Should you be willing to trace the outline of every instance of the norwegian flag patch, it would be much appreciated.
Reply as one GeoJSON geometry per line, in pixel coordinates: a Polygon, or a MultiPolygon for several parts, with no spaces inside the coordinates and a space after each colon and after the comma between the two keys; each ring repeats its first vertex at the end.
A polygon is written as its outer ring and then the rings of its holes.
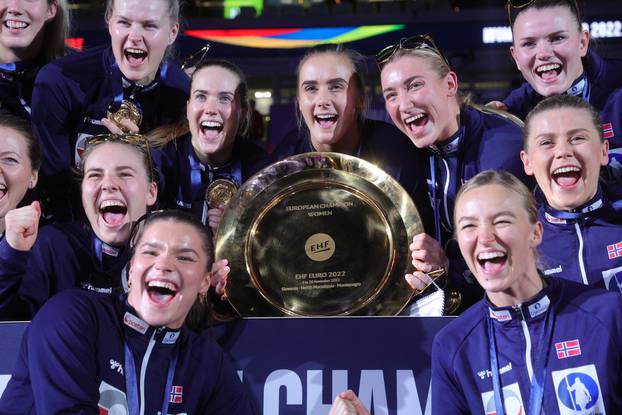
{"type": "Polygon", "coordinates": [[[622,241],[619,242],[614,244],[608,245],[607,246],[607,250],[608,258],[611,260],[619,257],[622,256],[622,241]]]}
{"type": "Polygon", "coordinates": [[[603,134],[603,138],[605,139],[609,139],[613,138],[615,134],[614,132],[612,123],[604,123],[602,124],[603,134]]]}
{"type": "Polygon", "coordinates": [[[183,400],[183,386],[172,386],[171,391],[169,398],[169,403],[172,403],[181,404],[183,400]]]}
{"type": "Polygon", "coordinates": [[[555,343],[555,347],[558,359],[562,359],[575,356],[578,356],[582,354],[581,351],[580,344],[578,339],[571,340],[555,343]]]}

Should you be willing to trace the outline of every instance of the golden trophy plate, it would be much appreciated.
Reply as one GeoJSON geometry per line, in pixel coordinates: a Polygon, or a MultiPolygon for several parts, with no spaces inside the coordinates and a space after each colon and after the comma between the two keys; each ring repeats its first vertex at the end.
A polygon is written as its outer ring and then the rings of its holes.
{"type": "Polygon", "coordinates": [[[403,274],[413,272],[408,246],[414,235],[424,231],[417,209],[407,193],[391,176],[372,164],[356,157],[335,153],[306,153],[287,158],[264,169],[245,182],[228,204],[218,229],[216,248],[216,259],[227,258],[231,269],[226,287],[226,293],[234,309],[242,316],[282,316],[396,315],[408,304],[414,291],[405,281],[403,274]]]}

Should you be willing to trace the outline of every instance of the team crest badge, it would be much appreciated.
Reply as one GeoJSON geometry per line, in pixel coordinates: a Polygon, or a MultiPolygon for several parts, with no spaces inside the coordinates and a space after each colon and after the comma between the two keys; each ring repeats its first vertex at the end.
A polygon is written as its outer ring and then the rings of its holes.
{"type": "Polygon", "coordinates": [[[598,414],[606,415],[604,403],[595,365],[592,364],[579,367],[556,371],[551,372],[559,410],[561,415],[598,414]]]}

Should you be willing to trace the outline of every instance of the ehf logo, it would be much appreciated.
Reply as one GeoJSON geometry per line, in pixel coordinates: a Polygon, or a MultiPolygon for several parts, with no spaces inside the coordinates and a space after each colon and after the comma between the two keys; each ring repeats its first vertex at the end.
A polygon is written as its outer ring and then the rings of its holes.
{"type": "Polygon", "coordinates": [[[560,415],[595,414],[605,414],[604,404],[596,370],[594,365],[587,365],[580,367],[557,371],[552,372],[553,381],[555,388],[560,415]]]}
{"type": "Polygon", "coordinates": [[[618,292],[622,293],[622,267],[617,267],[617,268],[606,270],[602,272],[603,279],[605,284],[605,288],[610,291],[618,292]]]}
{"type": "MultiPolygon", "coordinates": [[[[503,388],[502,390],[505,412],[506,415],[524,415],[526,411],[525,410],[519,388],[518,383],[513,383],[503,388]]],[[[491,392],[486,392],[481,395],[486,415],[496,415],[496,410],[494,392],[490,391],[491,392]]]]}

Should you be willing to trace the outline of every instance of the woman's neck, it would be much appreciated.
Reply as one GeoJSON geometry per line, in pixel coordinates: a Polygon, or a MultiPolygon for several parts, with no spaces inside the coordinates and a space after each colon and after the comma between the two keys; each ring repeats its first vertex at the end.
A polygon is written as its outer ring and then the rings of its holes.
{"type": "Polygon", "coordinates": [[[215,153],[210,154],[202,153],[195,148],[194,149],[195,153],[200,162],[211,167],[220,167],[230,162],[232,158],[233,148],[224,149],[215,153]]]}
{"type": "Polygon", "coordinates": [[[22,48],[10,48],[0,45],[0,63],[3,64],[9,63],[36,59],[40,53],[42,48],[42,43],[38,36],[33,41],[28,47],[22,48]]]}
{"type": "Polygon", "coordinates": [[[311,136],[311,142],[312,146],[316,151],[327,152],[334,152],[351,155],[355,155],[360,142],[358,126],[350,129],[341,139],[336,142],[327,144],[318,142],[311,136]]]}
{"type": "Polygon", "coordinates": [[[451,115],[448,120],[447,124],[442,129],[436,142],[437,145],[441,145],[447,142],[458,133],[461,124],[460,117],[460,107],[457,101],[451,101],[451,115]]]}
{"type": "Polygon", "coordinates": [[[487,295],[491,303],[498,307],[516,306],[529,301],[539,294],[546,285],[544,280],[540,275],[534,265],[533,269],[525,273],[515,285],[503,291],[495,292],[487,292],[487,295]]]}

